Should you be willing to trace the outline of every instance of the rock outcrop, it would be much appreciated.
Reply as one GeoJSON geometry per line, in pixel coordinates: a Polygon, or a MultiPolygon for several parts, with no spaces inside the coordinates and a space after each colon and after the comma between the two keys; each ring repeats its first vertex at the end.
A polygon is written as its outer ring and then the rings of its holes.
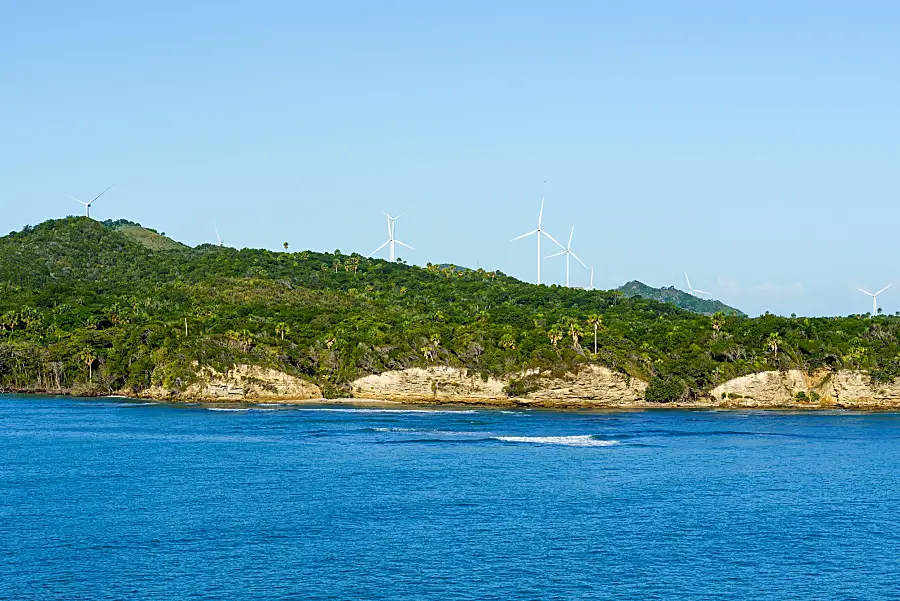
{"type": "Polygon", "coordinates": [[[277,400],[282,402],[299,401],[322,398],[322,392],[318,386],[296,377],[274,369],[248,365],[237,365],[224,374],[210,367],[198,368],[198,382],[190,385],[181,391],[173,391],[159,387],[148,389],[143,396],[158,399],[175,399],[212,401],[277,400]]]}
{"type": "Polygon", "coordinates": [[[351,388],[355,398],[376,399],[409,402],[495,403],[508,400],[504,390],[505,382],[492,378],[484,379],[474,374],[468,375],[464,370],[443,366],[437,366],[426,368],[411,368],[399,371],[392,371],[360,378],[352,383],[351,388]]]}
{"type": "Polygon", "coordinates": [[[352,383],[354,398],[379,399],[406,402],[466,403],[571,407],[636,405],[643,402],[645,383],[600,366],[592,365],[583,367],[577,372],[555,377],[547,373],[525,373],[528,391],[517,397],[510,397],[505,391],[510,379],[519,379],[514,377],[502,380],[493,378],[485,379],[456,368],[441,366],[408,369],[367,376],[352,383]]]}
{"type": "Polygon", "coordinates": [[[900,383],[876,383],[864,372],[848,370],[833,371],[824,369],[811,374],[797,370],[762,372],[736,378],[717,387],[709,393],[716,405],[728,407],[749,407],[822,408],[837,407],[863,409],[900,408],[900,383]]]}
{"type": "Polygon", "coordinates": [[[534,375],[531,381],[538,389],[523,395],[522,404],[538,404],[544,406],[628,406],[643,405],[646,386],[645,382],[597,365],[583,366],[577,373],[567,373],[559,378],[546,373],[534,375]]]}

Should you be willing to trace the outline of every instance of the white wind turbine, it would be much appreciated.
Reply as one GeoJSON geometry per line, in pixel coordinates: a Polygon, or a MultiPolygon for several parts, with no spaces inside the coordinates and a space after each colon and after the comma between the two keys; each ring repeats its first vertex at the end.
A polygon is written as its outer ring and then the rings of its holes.
{"type": "Polygon", "coordinates": [[[511,242],[537,234],[537,284],[541,285],[541,262],[543,258],[541,252],[541,236],[544,235],[556,244],[561,248],[565,248],[548,233],[542,229],[542,219],[544,204],[544,199],[542,198],[537,229],[512,239],[511,242]]]}
{"type": "Polygon", "coordinates": [[[891,284],[889,284],[874,294],[862,289],[857,287],[856,289],[872,297],[873,306],[872,307],[872,312],[871,316],[874,317],[877,315],[877,296],[889,288],[890,288],[891,284]]]}
{"type": "Polygon", "coordinates": [[[706,291],[695,289],[692,286],[687,273],[685,271],[685,277],[687,282],[688,290],[691,295],[697,296],[698,293],[701,294],[711,295],[711,293],[706,291]]]}
{"type": "Polygon", "coordinates": [[[98,199],[110,189],[114,186],[110,186],[99,194],[87,202],[82,201],[72,196],[68,197],[78,202],[84,206],[86,211],[86,216],[90,219],[90,208],[94,202],[98,199]]]}
{"type": "Polygon", "coordinates": [[[218,242],[218,246],[222,247],[224,245],[222,240],[217,229],[217,228],[214,227],[214,231],[215,231],[218,242]]]}
{"type": "Polygon", "coordinates": [[[547,259],[562,255],[566,255],[566,287],[569,287],[570,263],[570,257],[573,257],[587,269],[587,265],[571,250],[571,246],[574,233],[574,227],[573,225],[567,247],[562,251],[548,256],[547,259]]]}
{"type": "Polygon", "coordinates": [[[388,223],[388,240],[369,254],[371,256],[382,250],[385,246],[389,246],[389,253],[391,263],[395,262],[395,245],[398,244],[411,250],[415,250],[414,248],[400,241],[395,238],[395,221],[405,214],[405,212],[393,218],[389,213],[382,213],[387,217],[388,223]]]}

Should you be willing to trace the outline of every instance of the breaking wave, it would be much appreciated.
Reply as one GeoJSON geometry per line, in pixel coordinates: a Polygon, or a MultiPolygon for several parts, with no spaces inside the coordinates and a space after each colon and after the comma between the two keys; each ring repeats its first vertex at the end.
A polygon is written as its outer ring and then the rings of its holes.
{"type": "Polygon", "coordinates": [[[603,440],[595,438],[590,435],[576,435],[574,436],[547,436],[543,437],[537,436],[504,436],[494,437],[495,440],[511,443],[520,443],[585,447],[604,447],[613,446],[620,443],[615,440],[603,440]]]}

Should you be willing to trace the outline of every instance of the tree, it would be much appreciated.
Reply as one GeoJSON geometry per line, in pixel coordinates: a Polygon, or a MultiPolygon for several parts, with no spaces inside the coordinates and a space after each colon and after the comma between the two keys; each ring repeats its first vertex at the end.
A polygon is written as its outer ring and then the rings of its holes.
{"type": "Polygon", "coordinates": [[[82,362],[85,363],[89,370],[89,381],[93,382],[92,381],[92,368],[93,364],[96,360],[96,357],[92,350],[86,347],[80,352],[79,357],[82,362]]]}
{"type": "Polygon", "coordinates": [[[516,340],[515,336],[511,333],[506,333],[501,336],[499,343],[502,348],[509,350],[514,350],[516,347],[516,340]]]}
{"type": "Polygon", "coordinates": [[[778,349],[781,344],[781,340],[779,334],[775,332],[770,333],[767,342],[768,349],[774,352],[774,355],[777,360],[778,349]]]}
{"type": "Polygon", "coordinates": [[[558,345],[558,343],[562,338],[564,334],[562,328],[558,325],[554,325],[548,332],[548,336],[555,349],[558,345]]]}
{"type": "Polygon", "coordinates": [[[287,252],[289,248],[289,244],[286,240],[283,244],[283,249],[284,247],[285,252],[287,252]]]}
{"type": "Polygon", "coordinates": [[[602,316],[596,314],[592,314],[588,316],[586,323],[593,328],[594,338],[594,355],[598,352],[597,340],[597,336],[598,330],[603,324],[602,316]]]}
{"type": "Polygon", "coordinates": [[[573,344],[573,348],[578,348],[579,344],[579,340],[583,333],[578,322],[574,319],[569,318],[568,323],[568,335],[572,338],[573,344]]]}
{"type": "Polygon", "coordinates": [[[725,314],[721,312],[717,312],[712,315],[711,320],[712,329],[714,330],[714,337],[717,337],[725,322],[725,314]]]}
{"type": "Polygon", "coordinates": [[[280,336],[281,340],[283,341],[286,335],[290,333],[290,329],[289,325],[283,322],[280,322],[275,325],[276,336],[280,336]]]}

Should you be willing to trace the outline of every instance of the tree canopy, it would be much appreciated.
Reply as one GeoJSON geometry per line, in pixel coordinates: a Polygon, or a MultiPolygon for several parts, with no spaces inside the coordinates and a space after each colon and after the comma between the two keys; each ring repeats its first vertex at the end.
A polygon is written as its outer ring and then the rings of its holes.
{"type": "Polygon", "coordinates": [[[0,387],[10,390],[68,389],[85,393],[141,390],[156,385],[178,390],[194,380],[197,364],[223,370],[240,363],[272,367],[317,383],[328,396],[348,395],[352,381],[365,375],[415,366],[451,365],[485,377],[521,374],[526,368],[568,372],[586,363],[597,363],[650,382],[653,400],[695,397],[726,380],[747,373],[775,369],[853,368],[868,371],[874,379],[890,380],[900,373],[899,318],[891,316],[826,318],[746,317],[739,314],[700,315],[648,298],[623,296],[618,292],[529,285],[496,271],[459,269],[451,265],[419,267],[343,253],[281,252],[202,245],[193,249],[132,223],[103,224],[81,216],[46,222],[0,238],[0,387]]]}

